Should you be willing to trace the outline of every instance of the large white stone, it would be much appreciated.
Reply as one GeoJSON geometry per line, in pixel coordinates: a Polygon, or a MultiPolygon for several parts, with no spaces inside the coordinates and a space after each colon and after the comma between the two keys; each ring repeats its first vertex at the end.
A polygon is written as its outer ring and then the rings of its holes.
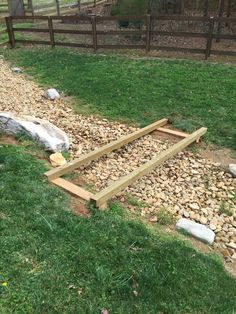
{"type": "Polygon", "coordinates": [[[12,113],[8,112],[0,112],[0,130],[8,134],[12,134],[12,135],[21,133],[27,135],[35,140],[45,148],[45,150],[55,152],[60,151],[64,151],[69,149],[69,141],[68,137],[65,132],[60,129],[49,122],[45,120],[29,116],[18,116],[12,113]]]}
{"type": "Polygon", "coordinates": [[[236,178],[236,164],[229,164],[229,168],[228,169],[231,175],[235,178],[236,178]]]}
{"type": "Polygon", "coordinates": [[[60,97],[60,95],[56,89],[52,88],[47,90],[46,90],[44,94],[44,98],[45,97],[50,100],[52,100],[59,99],[60,97]]]}
{"type": "Polygon", "coordinates": [[[177,222],[176,227],[177,229],[181,229],[186,231],[186,232],[200,240],[209,244],[212,245],[214,241],[215,235],[215,233],[210,229],[204,225],[194,222],[188,219],[182,218],[177,222]]]}

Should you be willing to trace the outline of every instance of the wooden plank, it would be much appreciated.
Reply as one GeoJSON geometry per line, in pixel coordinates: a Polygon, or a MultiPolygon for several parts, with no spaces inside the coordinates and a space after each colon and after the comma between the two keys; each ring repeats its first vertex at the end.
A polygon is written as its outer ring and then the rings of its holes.
{"type": "Polygon", "coordinates": [[[167,36],[178,37],[188,37],[193,38],[191,37],[203,38],[207,38],[208,34],[207,33],[191,32],[178,32],[172,31],[174,32],[166,31],[151,31],[151,35],[167,36]]]}
{"type": "Polygon", "coordinates": [[[59,42],[55,42],[55,45],[58,46],[74,47],[83,48],[93,48],[94,46],[90,44],[79,44],[75,43],[59,42]]]}
{"type": "Polygon", "coordinates": [[[97,16],[97,20],[99,21],[103,20],[104,21],[113,21],[111,20],[117,21],[115,20],[120,21],[129,21],[144,20],[145,22],[146,18],[146,15],[135,16],[135,15],[133,16],[97,16]]]}
{"type": "Polygon", "coordinates": [[[157,131],[173,135],[184,138],[188,137],[189,135],[190,134],[179,131],[166,128],[163,128],[161,127],[157,129],[157,131]]]}
{"type": "Polygon", "coordinates": [[[49,181],[56,185],[62,188],[72,194],[86,201],[90,201],[91,197],[93,197],[93,194],[74,184],[64,179],[60,178],[56,178],[56,179],[49,181]]]}
{"type": "Polygon", "coordinates": [[[111,185],[100,192],[91,197],[91,199],[96,205],[98,207],[102,206],[105,203],[112,197],[143,176],[149,173],[159,165],[182,150],[205,134],[207,130],[206,128],[201,128],[187,137],[163,152],[145,164],[129,174],[125,176],[111,185]]]}
{"type": "Polygon", "coordinates": [[[43,29],[33,28],[23,28],[19,27],[15,28],[14,26],[13,31],[16,32],[29,32],[36,33],[34,32],[39,33],[49,33],[49,29],[41,28],[43,29]]]}
{"type": "Polygon", "coordinates": [[[113,49],[145,49],[146,47],[146,45],[122,45],[124,44],[118,45],[111,45],[99,44],[98,43],[97,48],[113,49]]]}
{"type": "Polygon", "coordinates": [[[211,16],[210,18],[209,27],[208,37],[207,39],[206,48],[205,59],[207,60],[210,55],[212,46],[212,42],[214,27],[214,20],[211,16]]]}
{"type": "Polygon", "coordinates": [[[70,162],[63,166],[60,166],[45,173],[49,180],[52,180],[61,176],[66,173],[70,172],[84,164],[88,163],[93,160],[97,159],[102,156],[111,152],[127,144],[143,136],[150,133],[160,127],[166,124],[167,124],[168,120],[167,119],[163,119],[154,123],[132,133],[128,135],[124,136],[119,139],[108,144],[100,148],[70,162]]]}
{"type": "Polygon", "coordinates": [[[48,17],[48,24],[50,39],[52,48],[56,47],[55,46],[55,39],[53,29],[53,22],[51,17],[48,17]]]}
{"type": "Polygon", "coordinates": [[[150,35],[151,29],[151,18],[150,14],[147,14],[146,19],[146,52],[147,54],[150,50],[150,45],[151,35],[150,37],[151,33],[150,35]]]}
{"type": "Polygon", "coordinates": [[[157,46],[153,45],[152,47],[151,45],[151,49],[159,50],[170,51],[172,51],[187,52],[192,53],[205,53],[205,49],[191,48],[174,47],[162,46],[157,46]]]}
{"type": "Polygon", "coordinates": [[[88,35],[92,35],[92,31],[75,30],[68,30],[58,29],[54,29],[54,33],[63,34],[75,34],[88,35]]]}
{"type": "Polygon", "coordinates": [[[114,30],[100,31],[101,30],[97,31],[97,34],[100,35],[146,35],[147,31],[137,30],[124,30],[112,31],[114,30]]]}
{"type": "Polygon", "coordinates": [[[227,51],[227,50],[225,51],[211,50],[211,54],[217,55],[228,56],[236,56],[236,51],[227,51]]]}
{"type": "Polygon", "coordinates": [[[51,42],[50,41],[46,41],[32,40],[23,40],[19,39],[14,41],[16,42],[14,43],[19,43],[34,44],[38,44],[51,45],[51,42]]]}
{"type": "Polygon", "coordinates": [[[152,19],[157,20],[168,20],[185,21],[200,21],[205,22],[203,21],[207,21],[210,19],[207,17],[189,16],[185,16],[171,15],[152,15],[152,19]]]}

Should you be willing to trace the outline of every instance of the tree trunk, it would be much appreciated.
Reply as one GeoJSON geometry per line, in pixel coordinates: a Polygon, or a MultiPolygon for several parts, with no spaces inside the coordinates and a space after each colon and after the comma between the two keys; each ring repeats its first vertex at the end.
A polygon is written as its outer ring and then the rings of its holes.
{"type": "Polygon", "coordinates": [[[8,0],[8,4],[10,16],[25,16],[25,10],[23,0],[8,0]]]}

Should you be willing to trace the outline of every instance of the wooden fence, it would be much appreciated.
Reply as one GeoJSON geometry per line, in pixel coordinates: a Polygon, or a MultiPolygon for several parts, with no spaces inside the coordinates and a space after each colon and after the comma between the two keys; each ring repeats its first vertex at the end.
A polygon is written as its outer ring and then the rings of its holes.
{"type": "Polygon", "coordinates": [[[104,49],[144,49],[147,53],[151,50],[164,50],[168,51],[204,54],[206,60],[211,54],[220,55],[229,55],[236,56],[236,50],[218,50],[212,49],[212,44],[214,39],[218,40],[222,39],[227,40],[236,40],[236,34],[221,34],[219,26],[226,22],[228,25],[236,23],[236,18],[225,18],[178,16],[155,16],[145,15],[143,16],[69,16],[44,16],[24,17],[6,17],[6,22],[10,45],[13,49],[17,43],[42,44],[51,45],[51,47],[60,46],[91,48],[95,51],[100,48],[104,49]],[[194,22],[203,22],[207,27],[206,32],[165,31],[157,30],[152,30],[151,24],[155,22],[159,23],[168,20],[194,22]],[[204,48],[193,48],[166,46],[159,45],[151,39],[154,35],[164,36],[191,38],[201,38],[205,39],[205,44],[204,48]],[[121,35],[142,36],[146,39],[143,44],[98,44],[98,35],[110,35],[114,36],[121,35]],[[97,30],[97,25],[104,21],[115,21],[118,23],[122,21],[142,22],[146,29],[106,30],[97,30]],[[85,30],[54,28],[54,21],[63,21],[63,19],[70,22],[87,21],[91,26],[90,30],[85,30]],[[55,39],[55,34],[89,35],[92,40],[91,44],[70,42],[60,42],[55,39]],[[41,40],[15,39],[15,32],[45,33],[49,35],[49,40],[41,40]],[[47,27],[41,28],[14,27],[13,21],[18,20],[24,21],[29,20],[40,20],[45,21],[47,27]],[[214,31],[216,27],[217,31],[214,31]]]}

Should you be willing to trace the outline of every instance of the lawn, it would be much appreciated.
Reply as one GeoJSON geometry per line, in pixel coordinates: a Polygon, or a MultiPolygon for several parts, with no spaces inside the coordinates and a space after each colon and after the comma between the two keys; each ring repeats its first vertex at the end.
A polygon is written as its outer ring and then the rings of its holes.
{"type": "Polygon", "coordinates": [[[175,313],[233,313],[236,309],[236,281],[226,273],[219,258],[213,255],[204,255],[195,251],[189,244],[171,236],[165,236],[155,229],[148,228],[133,217],[129,217],[117,204],[112,204],[109,211],[101,212],[93,210],[90,218],[75,216],[69,211],[69,199],[61,190],[48,185],[43,175],[45,166],[29,154],[30,148],[3,145],[0,149],[0,227],[1,231],[0,262],[0,312],[5,314],[16,313],[49,313],[100,313],[102,308],[107,308],[111,314],[175,313]]]}
{"type": "Polygon", "coordinates": [[[31,74],[42,84],[55,87],[76,99],[75,107],[78,112],[89,114],[94,113],[102,115],[110,119],[123,120],[138,124],[143,126],[163,117],[168,117],[175,126],[186,131],[192,131],[201,126],[205,126],[209,129],[206,140],[217,145],[236,149],[236,112],[235,108],[236,90],[236,68],[232,65],[216,64],[208,62],[177,60],[143,60],[111,55],[107,56],[88,54],[80,54],[67,49],[34,48],[28,49],[22,48],[4,51],[5,56],[15,64],[25,67],[27,73],[31,74]]]}

